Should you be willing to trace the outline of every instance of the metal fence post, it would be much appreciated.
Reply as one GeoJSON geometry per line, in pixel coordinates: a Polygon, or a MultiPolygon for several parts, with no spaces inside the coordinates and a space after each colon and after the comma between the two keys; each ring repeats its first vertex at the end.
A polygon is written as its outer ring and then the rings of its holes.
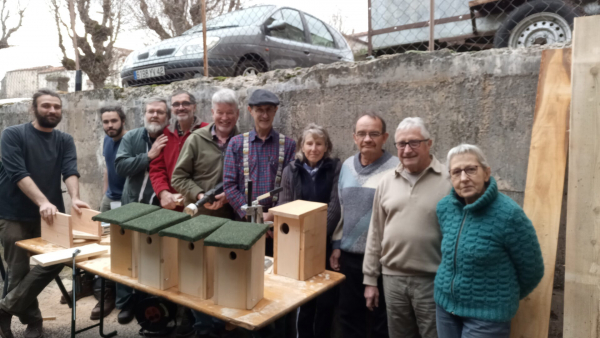
{"type": "Polygon", "coordinates": [[[202,14],[203,36],[203,62],[204,76],[208,77],[208,71],[207,52],[207,47],[206,40],[207,36],[206,29],[206,0],[201,0],[202,14]]]}
{"type": "Polygon", "coordinates": [[[367,33],[368,41],[368,55],[371,56],[372,54],[372,28],[371,19],[372,21],[371,12],[371,0],[368,0],[368,35],[367,33]]]}
{"type": "Polygon", "coordinates": [[[429,39],[429,51],[433,51],[435,50],[434,37],[435,15],[434,17],[435,11],[435,7],[434,9],[435,4],[435,0],[430,0],[430,15],[429,26],[430,30],[429,39]]]}

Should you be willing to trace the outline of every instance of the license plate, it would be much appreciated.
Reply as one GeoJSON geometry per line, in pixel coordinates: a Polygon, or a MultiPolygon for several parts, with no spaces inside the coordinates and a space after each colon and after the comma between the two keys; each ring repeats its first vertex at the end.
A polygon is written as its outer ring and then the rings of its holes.
{"type": "Polygon", "coordinates": [[[154,77],[163,76],[165,75],[165,69],[162,65],[161,67],[157,67],[145,69],[134,71],[134,79],[136,80],[154,77]]]}

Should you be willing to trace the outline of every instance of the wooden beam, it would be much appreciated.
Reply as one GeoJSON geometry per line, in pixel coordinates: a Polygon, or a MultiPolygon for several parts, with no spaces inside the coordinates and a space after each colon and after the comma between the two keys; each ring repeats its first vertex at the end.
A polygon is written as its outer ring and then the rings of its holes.
{"type": "Polygon", "coordinates": [[[48,224],[42,217],[41,222],[41,235],[42,239],[54,244],[61,246],[65,248],[71,248],[73,245],[73,241],[72,226],[70,220],[71,216],[63,213],[58,212],[54,217],[52,224],[48,224]]]}
{"type": "Polygon", "coordinates": [[[87,258],[95,256],[99,256],[108,252],[108,247],[95,244],[90,245],[83,246],[76,248],[72,248],[44,254],[36,255],[31,257],[33,261],[42,266],[45,267],[62,263],[67,263],[72,261],[73,250],[79,249],[80,251],[76,258],[79,259],[87,258]]]}
{"type": "Polygon", "coordinates": [[[571,49],[559,49],[557,50],[544,50],[542,54],[529,157],[528,169],[523,209],[534,225],[542,251],[545,266],[544,277],[535,290],[527,297],[521,301],[517,314],[513,319],[511,329],[511,338],[547,338],[548,334],[557,247],[567,158],[568,142],[567,134],[571,95],[571,49]]]}
{"type": "Polygon", "coordinates": [[[600,338],[600,178],[600,48],[597,42],[600,29],[600,15],[575,18],[573,39],[572,82],[572,97],[570,127],[569,162],[566,242],[566,261],[564,307],[564,338],[600,338]]]}

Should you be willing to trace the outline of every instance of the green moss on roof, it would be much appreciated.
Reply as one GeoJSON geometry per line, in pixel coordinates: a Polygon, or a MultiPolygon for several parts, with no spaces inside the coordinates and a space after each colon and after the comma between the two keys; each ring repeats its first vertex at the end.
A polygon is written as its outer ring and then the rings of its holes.
{"type": "Polygon", "coordinates": [[[248,250],[267,232],[269,225],[253,223],[230,221],[223,225],[206,238],[204,242],[206,246],[211,246],[228,248],[248,250]]]}
{"type": "Polygon", "coordinates": [[[192,242],[195,242],[208,236],[224,224],[230,220],[228,219],[205,215],[201,215],[158,232],[160,236],[172,237],[192,242]]]}
{"type": "Polygon", "coordinates": [[[129,221],[122,224],[123,228],[147,234],[152,235],[166,228],[189,219],[190,216],[184,213],[165,209],[161,209],[157,211],[129,221]]]}
{"type": "Polygon", "coordinates": [[[92,217],[92,220],[96,221],[100,221],[113,224],[122,225],[128,221],[145,215],[156,211],[161,208],[157,206],[139,203],[129,203],[129,204],[104,212],[92,217]]]}

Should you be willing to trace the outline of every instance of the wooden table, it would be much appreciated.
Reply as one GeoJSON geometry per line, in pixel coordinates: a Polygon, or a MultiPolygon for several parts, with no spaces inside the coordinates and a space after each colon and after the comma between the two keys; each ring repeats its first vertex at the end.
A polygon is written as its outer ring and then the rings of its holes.
{"type": "MultiPolygon", "coordinates": [[[[164,291],[138,283],[137,279],[113,273],[110,269],[110,247],[109,252],[99,257],[77,263],[78,268],[147,293],[162,297],[181,305],[207,314],[220,319],[228,323],[250,330],[256,330],[260,329],[312,299],[339,284],[346,278],[338,272],[326,271],[305,281],[300,281],[277,275],[265,274],[264,285],[265,285],[264,298],[251,310],[246,310],[222,307],[214,304],[212,300],[205,300],[179,292],[177,287],[173,287],[164,291]]],[[[35,254],[47,253],[65,249],[38,238],[15,242],[16,245],[35,254]]],[[[101,244],[108,244],[104,237],[101,244]]],[[[76,246],[90,243],[80,243],[76,246]]]]}

